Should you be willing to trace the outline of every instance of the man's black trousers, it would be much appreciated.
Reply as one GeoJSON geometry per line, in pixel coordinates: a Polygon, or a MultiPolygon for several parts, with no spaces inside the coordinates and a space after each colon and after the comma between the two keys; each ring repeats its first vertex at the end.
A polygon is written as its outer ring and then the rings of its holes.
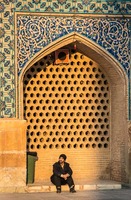
{"type": "Polygon", "coordinates": [[[51,182],[57,187],[61,187],[61,185],[63,185],[68,184],[69,188],[74,185],[74,182],[71,176],[68,177],[67,180],[66,180],[61,177],[54,175],[52,175],[51,178],[51,182]]]}

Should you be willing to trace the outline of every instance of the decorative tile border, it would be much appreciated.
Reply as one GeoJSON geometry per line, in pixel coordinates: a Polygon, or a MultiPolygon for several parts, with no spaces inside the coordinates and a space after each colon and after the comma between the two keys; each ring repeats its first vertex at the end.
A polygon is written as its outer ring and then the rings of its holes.
{"type": "Polygon", "coordinates": [[[14,21],[13,23],[14,7],[13,0],[2,0],[4,1],[0,1],[0,118],[9,117],[15,117],[16,113],[16,95],[15,80],[15,76],[14,57],[14,21]]]}
{"type": "Polygon", "coordinates": [[[130,15],[131,13],[131,1],[129,0],[27,0],[19,1],[21,0],[16,0],[15,7],[15,11],[34,12],[50,12],[55,13],[53,12],[60,13],[75,13],[102,14],[109,14],[130,15]]]}

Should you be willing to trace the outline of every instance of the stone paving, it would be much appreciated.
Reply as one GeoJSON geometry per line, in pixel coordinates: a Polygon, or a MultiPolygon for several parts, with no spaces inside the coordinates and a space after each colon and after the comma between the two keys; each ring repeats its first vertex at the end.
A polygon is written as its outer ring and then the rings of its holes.
{"type": "Polygon", "coordinates": [[[45,193],[47,192],[41,193],[28,193],[20,194],[16,193],[12,194],[0,194],[0,200],[131,200],[131,189],[118,189],[116,190],[102,190],[96,191],[98,190],[88,191],[78,191],[78,192],[73,194],[66,191],[62,192],[63,193],[58,194],[55,192],[51,192],[45,193]]]}

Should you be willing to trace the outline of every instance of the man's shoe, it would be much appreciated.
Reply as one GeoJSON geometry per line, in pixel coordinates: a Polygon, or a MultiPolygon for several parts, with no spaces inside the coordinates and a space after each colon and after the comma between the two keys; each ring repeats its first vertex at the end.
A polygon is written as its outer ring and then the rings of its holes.
{"type": "Polygon", "coordinates": [[[61,188],[58,188],[56,192],[57,193],[61,193],[61,188]]]}
{"type": "Polygon", "coordinates": [[[73,188],[71,188],[70,191],[72,193],[76,193],[76,190],[73,188]]]}
{"type": "Polygon", "coordinates": [[[61,193],[61,190],[57,190],[56,193],[61,193]]]}

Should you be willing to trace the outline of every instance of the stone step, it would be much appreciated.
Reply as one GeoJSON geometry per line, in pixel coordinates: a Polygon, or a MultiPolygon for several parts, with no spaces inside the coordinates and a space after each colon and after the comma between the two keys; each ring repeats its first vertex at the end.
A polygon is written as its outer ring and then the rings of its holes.
{"type": "MultiPolygon", "coordinates": [[[[75,187],[76,191],[93,190],[108,190],[117,189],[121,189],[122,187],[121,183],[116,182],[112,181],[104,181],[100,182],[88,183],[80,184],[76,184],[75,187]]],[[[24,191],[29,193],[38,192],[54,192],[56,191],[56,187],[53,185],[47,184],[49,185],[40,183],[35,183],[33,184],[28,184],[26,188],[26,191],[24,191]]],[[[62,186],[62,191],[69,191],[69,189],[67,185],[63,185],[65,186],[62,186]]]]}

